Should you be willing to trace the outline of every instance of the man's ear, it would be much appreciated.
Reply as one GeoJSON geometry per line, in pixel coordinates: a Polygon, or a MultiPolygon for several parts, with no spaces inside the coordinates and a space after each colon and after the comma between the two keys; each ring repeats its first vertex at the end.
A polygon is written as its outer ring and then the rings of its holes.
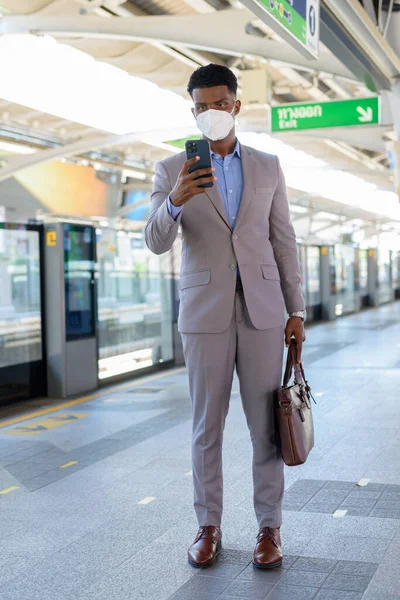
{"type": "Polygon", "coordinates": [[[195,113],[194,107],[192,107],[191,109],[192,115],[193,113],[194,118],[196,118],[195,113]]]}
{"type": "Polygon", "coordinates": [[[235,107],[234,115],[236,116],[240,113],[241,107],[241,102],[240,100],[236,100],[235,107]]]}

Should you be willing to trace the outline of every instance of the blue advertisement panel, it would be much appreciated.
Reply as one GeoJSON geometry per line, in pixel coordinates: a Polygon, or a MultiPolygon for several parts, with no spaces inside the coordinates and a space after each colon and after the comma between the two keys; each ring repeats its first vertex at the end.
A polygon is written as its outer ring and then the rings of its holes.
{"type": "Polygon", "coordinates": [[[132,205],[132,211],[127,214],[126,218],[137,221],[147,221],[150,209],[150,190],[145,190],[136,189],[126,192],[124,199],[124,205],[132,205]]]}
{"type": "Polygon", "coordinates": [[[67,340],[95,336],[95,300],[94,296],[95,266],[94,228],[81,225],[64,225],[64,251],[66,330],[67,340]]]}

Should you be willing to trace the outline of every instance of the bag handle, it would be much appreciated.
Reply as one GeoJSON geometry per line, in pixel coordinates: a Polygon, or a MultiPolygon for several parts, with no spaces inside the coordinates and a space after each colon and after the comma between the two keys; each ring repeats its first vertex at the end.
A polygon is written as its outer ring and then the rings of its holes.
{"type": "Polygon", "coordinates": [[[303,368],[302,363],[298,364],[297,361],[297,343],[295,339],[291,337],[290,345],[288,349],[286,365],[283,383],[283,387],[287,386],[291,378],[294,369],[294,376],[297,383],[305,382],[305,376],[303,368]]]}
{"type": "Polygon", "coordinates": [[[294,369],[294,376],[296,383],[304,385],[308,399],[311,397],[316,405],[316,401],[311,392],[311,389],[306,379],[302,363],[297,363],[297,344],[296,340],[292,337],[288,351],[285,372],[284,376],[283,387],[287,387],[289,382],[291,378],[293,369],[294,369]]]}

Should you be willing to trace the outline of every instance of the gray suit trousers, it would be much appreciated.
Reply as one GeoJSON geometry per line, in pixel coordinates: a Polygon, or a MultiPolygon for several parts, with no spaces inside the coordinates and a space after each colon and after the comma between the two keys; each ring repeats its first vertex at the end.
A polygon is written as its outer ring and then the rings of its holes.
{"type": "Polygon", "coordinates": [[[232,318],[228,329],[221,333],[203,334],[182,334],[185,360],[188,370],[193,419],[192,452],[194,490],[194,504],[199,526],[208,525],[220,526],[223,506],[222,440],[225,421],[229,407],[233,376],[235,365],[240,383],[240,393],[253,447],[253,473],[254,507],[259,527],[280,527],[282,518],[282,501],[284,490],[284,465],[281,455],[275,427],[273,406],[274,394],[281,383],[284,337],[283,326],[264,330],[257,330],[252,326],[247,309],[243,291],[239,289],[235,296],[232,318]]]}

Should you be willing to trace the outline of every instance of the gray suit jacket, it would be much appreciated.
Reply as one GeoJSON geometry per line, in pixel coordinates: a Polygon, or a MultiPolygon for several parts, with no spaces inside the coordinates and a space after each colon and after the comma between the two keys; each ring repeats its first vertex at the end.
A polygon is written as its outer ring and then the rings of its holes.
{"type": "Polygon", "coordinates": [[[252,324],[259,330],[281,326],[285,322],[284,301],[288,312],[304,310],[304,302],[294,229],[291,223],[284,177],[277,157],[245,146],[241,146],[244,186],[241,205],[234,230],[229,226],[224,206],[216,185],[191,199],[184,207],[176,221],[168,213],[166,199],[174,186],[186,158],[185,152],[175,155],[157,164],[152,196],[152,204],[145,232],[146,245],[156,254],[163,254],[171,248],[177,235],[179,224],[182,228],[182,261],[180,279],[180,306],[178,328],[181,333],[218,333],[227,329],[232,317],[238,264],[240,271],[246,302],[252,324]]]}

